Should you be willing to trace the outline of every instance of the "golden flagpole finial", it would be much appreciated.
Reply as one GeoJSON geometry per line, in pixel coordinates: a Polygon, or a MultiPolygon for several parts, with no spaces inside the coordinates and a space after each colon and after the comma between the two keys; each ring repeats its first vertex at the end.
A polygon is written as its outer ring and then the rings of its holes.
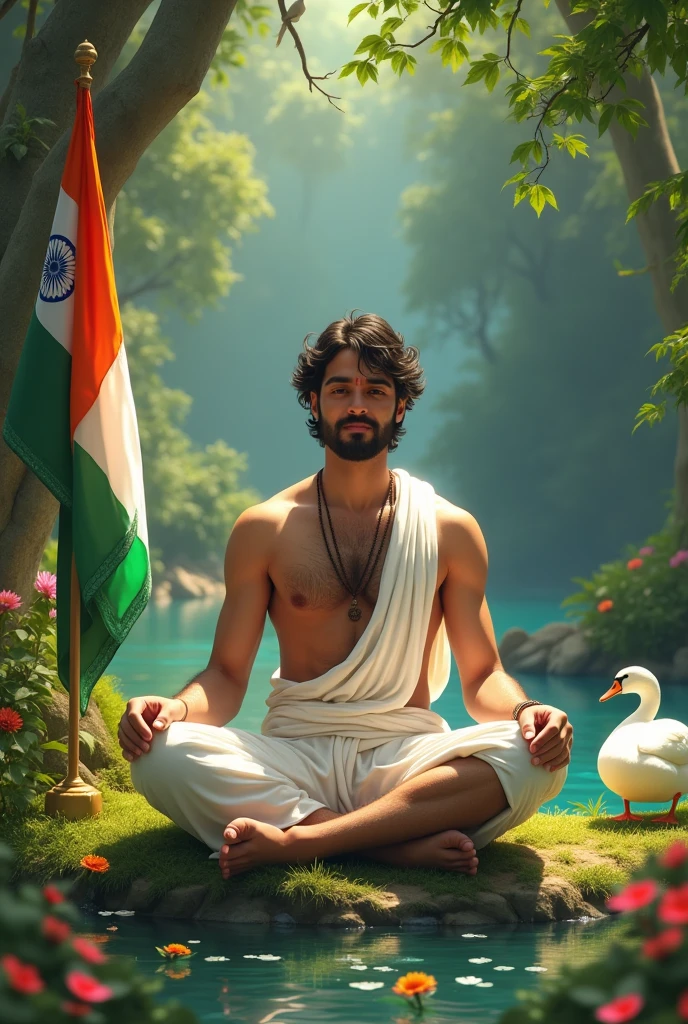
{"type": "Polygon", "coordinates": [[[80,75],[77,81],[82,88],[90,89],[93,80],[90,71],[90,67],[96,62],[98,55],[96,49],[88,40],[84,40],[77,48],[74,55],[75,62],[80,66],[80,75]]]}

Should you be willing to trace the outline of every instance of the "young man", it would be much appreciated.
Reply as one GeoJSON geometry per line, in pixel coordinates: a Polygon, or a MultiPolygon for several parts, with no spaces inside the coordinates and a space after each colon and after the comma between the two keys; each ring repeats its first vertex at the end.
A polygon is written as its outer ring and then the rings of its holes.
{"type": "Polygon", "coordinates": [[[325,469],[242,513],[231,532],[225,559],[226,593],[208,666],[174,698],[147,696],[129,700],[118,735],[135,785],[149,802],[216,852],[224,878],[266,862],[300,862],[355,851],[395,864],[434,867],[476,874],[478,848],[529,817],[564,785],[573,732],[564,712],[531,700],[502,668],[485,596],[487,553],[481,530],[472,515],[436,495],[430,485],[387,466],[387,453],[397,447],[406,414],[424,389],[418,354],[380,317],[369,314],[333,322],[311,346],[307,339],[292,380],[309,415],[309,431],[325,449],[325,469]],[[222,727],[238,714],[268,613],[276,631],[281,651],[261,735],[222,727]],[[465,707],[478,724],[454,732],[429,706],[447,685],[450,645],[458,666],[465,707]]]}

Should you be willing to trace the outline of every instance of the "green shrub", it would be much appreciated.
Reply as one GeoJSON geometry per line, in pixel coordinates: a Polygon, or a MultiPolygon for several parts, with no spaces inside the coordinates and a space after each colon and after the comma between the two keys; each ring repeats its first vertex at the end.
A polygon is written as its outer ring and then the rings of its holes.
{"type": "Polygon", "coordinates": [[[575,578],[582,589],[564,600],[563,604],[571,609],[568,614],[576,616],[595,647],[630,662],[643,659],[671,660],[677,649],[688,643],[688,551],[679,548],[676,533],[671,527],[651,537],[640,547],[628,547],[626,558],[603,565],[590,580],[575,578]]]}
{"type": "Polygon", "coordinates": [[[549,975],[534,991],[518,993],[522,1005],[507,1010],[500,1019],[500,1024],[522,1024],[555,1021],[559,1024],[593,1024],[598,1021],[621,1022],[636,1020],[653,1024],[673,1024],[688,1017],[688,844],[678,839],[660,855],[651,855],[630,884],[608,901],[608,908],[623,913],[624,926],[593,960],[578,966],[565,964],[556,975],[549,975]]]}
{"type": "Polygon", "coordinates": [[[29,609],[22,612],[20,598],[11,591],[0,591],[0,811],[27,812],[37,792],[52,785],[55,779],[42,771],[43,752],[48,749],[68,750],[63,743],[56,741],[47,742],[43,711],[51,703],[53,687],[57,681],[56,660],[56,637],[53,617],[55,577],[44,571],[38,574],[35,585],[36,591],[29,609]]]}
{"type": "Polygon", "coordinates": [[[138,1024],[195,1024],[195,1014],[176,1003],[161,1005],[152,998],[161,986],[161,979],[146,979],[137,973],[134,962],[121,957],[113,959],[106,956],[98,945],[74,933],[80,924],[78,911],[54,884],[45,888],[24,884],[13,890],[9,884],[13,857],[8,847],[0,844],[0,1020],[5,1024],[42,1024],[47,1021],[66,1021],[78,1017],[88,1024],[114,1024],[123,1021],[138,1024]]]}
{"type": "Polygon", "coordinates": [[[612,895],[614,888],[624,880],[625,874],[622,870],[606,864],[599,864],[582,867],[573,872],[571,879],[579,888],[584,898],[605,899],[612,895]]]}

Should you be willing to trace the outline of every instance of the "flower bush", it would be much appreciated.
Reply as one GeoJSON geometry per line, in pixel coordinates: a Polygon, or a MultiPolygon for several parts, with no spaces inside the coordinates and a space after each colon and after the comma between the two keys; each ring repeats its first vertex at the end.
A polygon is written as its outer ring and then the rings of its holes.
{"type": "Polygon", "coordinates": [[[0,810],[4,813],[26,811],[39,790],[49,787],[56,780],[42,771],[43,752],[48,749],[67,750],[66,745],[56,740],[47,742],[43,712],[52,699],[53,684],[57,681],[56,658],[56,634],[54,621],[56,578],[51,572],[40,571],[34,584],[35,593],[28,609],[23,607],[20,597],[12,591],[0,590],[0,810]]]}
{"type": "Polygon", "coordinates": [[[124,958],[110,959],[100,947],[85,937],[74,934],[80,923],[78,912],[57,887],[22,885],[16,891],[8,886],[13,857],[9,848],[0,844],[0,1020],[5,1024],[42,1024],[47,1021],[64,1022],[79,1017],[87,1024],[118,1024],[123,1021],[139,1024],[196,1024],[195,1014],[176,1003],[159,1004],[152,996],[161,987],[158,980],[145,979],[137,973],[134,963],[124,958]]]}
{"type": "Polygon", "coordinates": [[[651,856],[632,882],[608,900],[608,908],[623,915],[621,936],[609,944],[594,962],[578,967],[565,965],[557,976],[550,975],[539,989],[521,994],[522,1004],[507,1011],[500,1019],[500,1024],[523,1024],[535,1021],[555,1021],[559,1024],[625,1024],[628,1020],[642,1024],[677,1024],[688,1019],[688,845],[681,840],[673,842],[662,854],[651,856]]]}
{"type": "Polygon", "coordinates": [[[681,548],[672,529],[668,529],[650,538],[641,548],[629,548],[626,557],[604,565],[589,579],[575,578],[581,589],[563,601],[588,635],[593,646],[624,660],[635,661],[646,658],[662,661],[671,660],[678,649],[688,643],[688,550],[681,548]]]}

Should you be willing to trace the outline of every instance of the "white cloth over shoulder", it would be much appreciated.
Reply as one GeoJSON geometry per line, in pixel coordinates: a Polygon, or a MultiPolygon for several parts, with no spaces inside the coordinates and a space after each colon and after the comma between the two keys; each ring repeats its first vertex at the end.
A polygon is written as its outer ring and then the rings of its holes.
{"type": "MultiPolygon", "coordinates": [[[[269,710],[261,728],[263,735],[294,739],[322,735],[358,738],[360,752],[396,736],[450,731],[450,727],[437,713],[424,709],[406,706],[418,683],[437,583],[438,551],[435,493],[431,485],[413,477],[403,469],[396,469],[397,497],[396,512],[380,582],[379,594],[370,622],[347,659],[313,680],[295,682],[281,677],[279,667],[271,678],[273,689],[266,702],[269,710]]],[[[431,702],[445,689],[450,673],[450,650],[443,620],[431,651],[428,682],[431,702]]]]}

